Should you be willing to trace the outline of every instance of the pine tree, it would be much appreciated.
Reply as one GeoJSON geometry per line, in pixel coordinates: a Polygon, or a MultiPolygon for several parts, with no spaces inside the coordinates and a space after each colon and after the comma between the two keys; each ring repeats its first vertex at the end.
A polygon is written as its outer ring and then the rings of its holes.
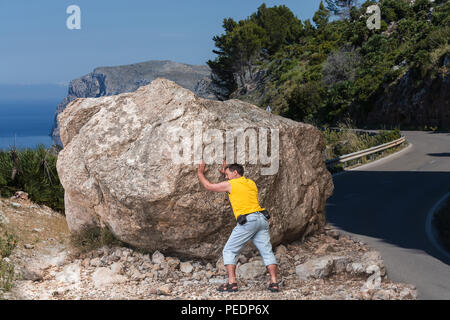
{"type": "Polygon", "coordinates": [[[314,17],[313,15],[313,20],[319,30],[325,28],[328,23],[329,17],[330,17],[330,13],[325,7],[322,1],[320,3],[319,10],[315,12],[314,17]]]}

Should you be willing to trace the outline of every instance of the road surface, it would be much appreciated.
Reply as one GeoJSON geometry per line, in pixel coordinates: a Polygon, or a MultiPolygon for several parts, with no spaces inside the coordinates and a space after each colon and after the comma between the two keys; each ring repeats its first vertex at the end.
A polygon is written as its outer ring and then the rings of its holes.
{"type": "Polygon", "coordinates": [[[450,133],[439,133],[412,131],[401,131],[412,145],[406,149],[385,159],[355,169],[333,177],[335,188],[333,196],[328,199],[326,209],[328,222],[354,237],[359,239],[380,252],[384,259],[389,278],[394,281],[414,284],[417,288],[420,299],[450,299],[450,258],[435,246],[426,232],[427,215],[439,200],[450,191],[450,133]]]}

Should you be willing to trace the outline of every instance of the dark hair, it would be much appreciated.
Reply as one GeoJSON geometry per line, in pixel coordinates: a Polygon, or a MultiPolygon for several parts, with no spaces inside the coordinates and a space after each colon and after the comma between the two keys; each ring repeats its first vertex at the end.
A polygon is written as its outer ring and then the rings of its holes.
{"type": "Polygon", "coordinates": [[[227,168],[232,172],[235,171],[237,171],[240,176],[243,176],[244,174],[244,169],[242,165],[235,163],[233,164],[231,164],[226,167],[227,168]]]}

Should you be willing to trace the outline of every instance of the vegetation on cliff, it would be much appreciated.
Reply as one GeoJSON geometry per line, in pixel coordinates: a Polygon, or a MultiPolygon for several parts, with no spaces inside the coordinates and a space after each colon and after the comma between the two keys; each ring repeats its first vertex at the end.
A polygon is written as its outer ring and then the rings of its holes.
{"type": "MultiPolygon", "coordinates": [[[[355,120],[358,126],[363,126],[369,113],[382,95],[407,72],[413,84],[412,92],[420,92],[426,81],[431,82],[436,78],[447,79],[450,48],[448,41],[450,37],[450,2],[441,0],[432,1],[426,0],[382,0],[378,2],[368,0],[360,6],[351,5],[348,9],[348,14],[340,15],[341,19],[332,19],[332,14],[322,2],[311,20],[300,21],[290,9],[283,5],[269,8],[264,4],[246,19],[237,22],[230,18],[224,20],[223,27],[225,31],[222,35],[214,37],[216,58],[207,62],[212,69],[215,81],[228,89],[229,97],[240,98],[264,107],[268,105],[277,113],[296,120],[318,124],[335,124],[347,116],[355,120]],[[367,23],[370,14],[366,13],[368,6],[378,4],[381,11],[381,29],[368,30],[367,23]]],[[[439,121],[427,125],[440,125],[439,121]]]]}

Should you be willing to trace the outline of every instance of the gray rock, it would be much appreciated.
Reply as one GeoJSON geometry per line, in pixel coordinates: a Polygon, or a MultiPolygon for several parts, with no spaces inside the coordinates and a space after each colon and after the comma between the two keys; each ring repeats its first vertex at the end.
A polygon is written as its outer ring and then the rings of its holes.
{"type": "Polygon", "coordinates": [[[25,265],[21,270],[21,276],[23,280],[39,281],[43,279],[43,275],[44,273],[42,269],[35,265],[25,265]]]}
{"type": "Polygon", "coordinates": [[[350,258],[346,256],[339,256],[331,258],[333,259],[333,268],[335,273],[341,273],[346,271],[347,267],[347,265],[351,262],[351,258],[350,258]]]}
{"type": "Polygon", "coordinates": [[[162,264],[160,263],[164,262],[165,257],[164,256],[161,252],[157,251],[155,251],[152,255],[152,263],[157,264],[162,264]]]}
{"type": "Polygon", "coordinates": [[[280,245],[276,247],[275,251],[275,255],[278,257],[279,257],[286,254],[287,253],[287,249],[284,245],[280,245]]]}
{"type": "Polygon", "coordinates": [[[105,267],[103,267],[96,269],[96,270],[92,275],[92,280],[96,288],[102,288],[126,282],[127,278],[121,275],[120,275],[113,271],[109,268],[105,267]]]}
{"type": "Polygon", "coordinates": [[[266,268],[263,262],[259,260],[258,260],[243,264],[238,267],[237,268],[236,273],[238,278],[245,279],[254,279],[259,277],[265,275],[266,271],[266,268]]]}
{"type": "Polygon", "coordinates": [[[21,204],[14,202],[10,202],[11,207],[16,208],[20,208],[23,206],[21,204]]]}
{"type": "Polygon", "coordinates": [[[182,271],[184,273],[191,273],[193,270],[194,269],[191,263],[189,262],[184,262],[180,263],[180,271],[182,271]]]}
{"type": "Polygon", "coordinates": [[[157,294],[160,295],[171,295],[172,291],[172,286],[168,284],[166,284],[157,288],[157,294]]]}
{"type": "MultiPolygon", "coordinates": [[[[261,200],[271,213],[274,220],[283,222],[272,229],[271,239],[274,246],[287,239],[297,238],[318,230],[325,222],[325,204],[333,189],[332,179],[322,159],[322,136],[318,129],[312,125],[296,122],[267,112],[256,106],[238,100],[216,101],[204,99],[166,79],[159,78],[134,92],[113,96],[74,100],[58,117],[64,149],[58,154],[57,171],[65,191],[66,219],[71,232],[78,232],[90,227],[108,225],[115,236],[120,240],[141,249],[166,251],[192,258],[212,259],[218,256],[235,224],[232,219],[222,219],[226,215],[230,215],[228,199],[217,193],[211,193],[201,187],[196,176],[195,166],[189,162],[178,164],[174,157],[180,145],[174,132],[182,128],[191,136],[196,132],[200,121],[203,132],[212,129],[233,133],[237,128],[258,128],[259,140],[267,139],[262,128],[270,128],[274,133],[272,137],[274,141],[279,137],[279,153],[273,153],[273,169],[278,168],[277,174],[267,174],[268,165],[245,163],[247,175],[253,177],[260,193],[261,200]],[[212,236],[211,230],[223,230],[212,236]]],[[[220,173],[216,170],[210,170],[210,180],[219,181],[220,173]]]]}
{"type": "Polygon", "coordinates": [[[117,274],[122,274],[123,272],[123,266],[121,262],[117,262],[113,263],[110,267],[111,271],[117,274]]]}
{"type": "Polygon", "coordinates": [[[101,259],[97,257],[98,258],[91,259],[90,261],[90,265],[94,267],[98,267],[102,265],[102,263],[101,259]]]}
{"type": "Polygon", "coordinates": [[[222,284],[227,282],[227,279],[223,278],[210,278],[208,281],[209,283],[214,284],[222,284]]]}
{"type": "Polygon", "coordinates": [[[300,279],[305,280],[312,278],[318,279],[319,278],[324,278],[328,276],[332,273],[333,269],[333,258],[326,256],[328,257],[323,257],[315,259],[310,260],[303,264],[296,266],[296,273],[300,279]]]}
{"type": "Polygon", "coordinates": [[[62,271],[56,274],[55,277],[56,280],[62,282],[74,284],[75,283],[79,283],[80,281],[80,275],[81,269],[79,264],[75,263],[73,263],[65,266],[62,271]]]}
{"type": "Polygon", "coordinates": [[[364,274],[366,269],[364,265],[362,263],[358,262],[355,262],[348,264],[346,268],[346,271],[353,274],[364,274]]]}

